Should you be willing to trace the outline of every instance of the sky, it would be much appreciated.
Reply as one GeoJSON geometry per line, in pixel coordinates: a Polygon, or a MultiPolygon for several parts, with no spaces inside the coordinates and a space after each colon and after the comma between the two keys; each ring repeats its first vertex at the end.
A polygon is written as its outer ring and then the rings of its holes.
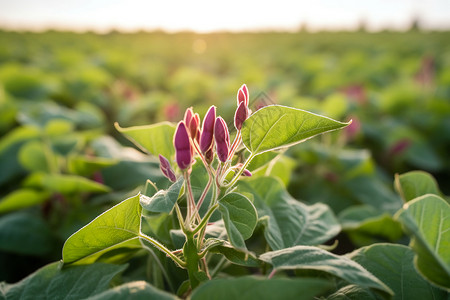
{"type": "Polygon", "coordinates": [[[363,22],[369,30],[381,30],[386,28],[402,30],[408,28],[413,18],[418,18],[422,27],[430,29],[450,29],[450,0],[296,0],[256,1],[232,0],[224,1],[192,0],[188,1],[170,0],[157,1],[147,0],[0,0],[0,27],[11,29],[42,30],[48,29],[91,30],[105,32],[114,29],[126,31],[162,29],[171,32],[183,30],[191,30],[204,33],[215,31],[290,30],[297,30],[303,23],[311,30],[323,30],[353,29],[363,22]]]}

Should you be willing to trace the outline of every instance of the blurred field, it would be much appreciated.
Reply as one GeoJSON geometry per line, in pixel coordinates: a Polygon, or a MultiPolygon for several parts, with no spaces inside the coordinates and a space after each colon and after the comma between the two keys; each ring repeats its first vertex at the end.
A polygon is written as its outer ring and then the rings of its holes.
{"type": "MultiPolygon", "coordinates": [[[[369,204],[383,212],[393,212],[396,208],[390,207],[396,197],[392,184],[394,174],[418,169],[430,172],[436,177],[443,192],[450,194],[450,32],[404,32],[266,33],[168,34],[161,32],[126,34],[115,32],[107,34],[57,32],[23,33],[0,31],[0,198],[5,199],[18,191],[32,194],[18,195],[16,206],[0,206],[0,265],[0,280],[17,280],[46,262],[58,260],[62,243],[68,236],[107,207],[138,190],[148,177],[157,182],[162,178],[154,159],[124,146],[131,146],[112,126],[117,121],[122,126],[144,125],[167,120],[177,122],[190,105],[202,116],[210,105],[217,105],[219,114],[229,121],[234,113],[237,89],[244,83],[248,85],[253,109],[272,103],[282,104],[323,114],[342,121],[352,119],[354,124],[346,130],[310,141],[283,154],[275,165],[259,171],[277,176],[285,183],[293,196],[308,202],[324,202],[331,206],[337,215],[357,204],[369,204]]],[[[359,246],[374,241],[354,236],[352,242],[359,246]]]]}

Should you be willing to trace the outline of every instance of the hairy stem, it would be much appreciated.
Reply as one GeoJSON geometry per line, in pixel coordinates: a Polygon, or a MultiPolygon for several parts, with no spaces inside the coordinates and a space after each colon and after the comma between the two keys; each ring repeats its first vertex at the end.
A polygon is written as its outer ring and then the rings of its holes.
{"type": "MultiPolygon", "coordinates": [[[[139,234],[140,239],[143,239],[147,241],[151,244],[158,249],[163,252],[178,264],[180,267],[185,268],[187,267],[186,262],[183,261],[175,255],[168,249],[162,244],[158,241],[152,238],[141,232],[139,234]]],[[[146,247],[144,244],[142,245],[145,247],[146,247]]]]}

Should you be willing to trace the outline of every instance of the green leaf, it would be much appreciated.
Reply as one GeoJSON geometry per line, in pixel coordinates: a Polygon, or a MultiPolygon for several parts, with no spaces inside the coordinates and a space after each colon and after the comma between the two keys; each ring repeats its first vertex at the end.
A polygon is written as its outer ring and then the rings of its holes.
{"type": "Polygon", "coordinates": [[[325,292],[331,287],[331,283],[322,279],[304,278],[274,278],[268,279],[255,276],[244,276],[244,277],[221,279],[214,279],[199,286],[192,294],[191,299],[195,300],[212,299],[216,300],[243,299],[249,300],[272,299],[289,299],[308,300],[313,299],[325,292]]]}
{"type": "Polygon", "coordinates": [[[70,194],[86,192],[95,192],[99,193],[104,192],[109,192],[110,188],[104,185],[80,176],[74,175],[53,174],[39,173],[33,173],[25,180],[24,185],[26,187],[39,189],[40,188],[44,189],[48,191],[61,193],[64,194],[70,194]]]}
{"type": "Polygon", "coordinates": [[[75,156],[70,156],[68,159],[68,169],[70,173],[83,176],[90,176],[99,170],[107,167],[112,166],[118,163],[118,160],[98,157],[90,157],[77,155],[75,156]]]}
{"type": "Polygon", "coordinates": [[[134,143],[143,150],[147,152],[156,156],[160,154],[164,156],[169,159],[176,153],[173,146],[173,136],[175,132],[175,128],[174,124],[167,122],[163,122],[155,124],[146,126],[136,126],[125,128],[120,127],[116,122],[115,126],[118,131],[124,134],[134,143]]]}
{"type": "Polygon", "coordinates": [[[53,249],[55,242],[51,231],[48,225],[39,217],[23,212],[16,212],[4,216],[0,218],[0,250],[20,254],[34,256],[39,256],[48,254],[53,249]]]}
{"type": "Polygon", "coordinates": [[[371,292],[369,289],[363,288],[357,285],[348,285],[339,289],[339,290],[332,294],[327,297],[326,300],[377,300],[381,298],[376,294],[371,292]]]}
{"type": "Polygon", "coordinates": [[[151,285],[144,281],[134,281],[115,287],[104,292],[96,295],[88,299],[93,300],[113,300],[115,299],[120,300],[124,299],[133,300],[156,299],[167,300],[171,300],[180,299],[175,296],[166,292],[159,290],[151,285]]]}
{"type": "Polygon", "coordinates": [[[382,212],[368,205],[350,206],[339,214],[339,220],[343,229],[349,236],[354,244],[359,246],[363,246],[377,242],[387,240],[394,242],[400,239],[403,233],[400,223],[394,220],[391,215],[382,212]]]}
{"type": "Polygon", "coordinates": [[[84,299],[102,292],[108,289],[113,278],[125,270],[127,265],[113,265],[98,263],[90,265],[80,266],[76,266],[69,268],[61,269],[59,263],[56,262],[43,267],[16,284],[8,284],[0,283],[0,295],[3,295],[5,299],[56,299],[84,299]]]}
{"type": "Polygon", "coordinates": [[[83,264],[92,263],[109,251],[124,250],[133,252],[135,250],[142,248],[139,238],[140,234],[141,216],[142,209],[139,203],[139,194],[121,202],[97,217],[91,222],[70,236],[65,243],[63,249],[63,260],[64,264],[71,264],[75,263],[83,264]]]}
{"type": "Polygon", "coordinates": [[[392,294],[392,291],[382,282],[358,264],[346,257],[336,255],[322,249],[316,247],[306,246],[297,246],[289,248],[265,253],[258,258],[270,264],[277,270],[315,270],[327,273],[338,277],[350,283],[356,284],[364,287],[376,289],[385,293],[392,294]]]}
{"type": "Polygon", "coordinates": [[[229,193],[219,200],[219,209],[222,215],[229,239],[232,245],[239,249],[246,249],[245,240],[251,237],[255,228],[258,219],[256,210],[251,201],[246,197],[237,193],[229,193]]]}
{"type": "Polygon", "coordinates": [[[401,196],[405,203],[413,199],[426,194],[434,194],[440,196],[441,194],[439,190],[438,185],[436,181],[429,173],[422,171],[413,171],[399,175],[396,173],[395,180],[395,187],[397,191],[401,196]]]}
{"type": "Polygon", "coordinates": [[[249,267],[261,267],[261,262],[251,253],[240,251],[227,243],[226,244],[220,245],[212,248],[210,252],[223,254],[231,263],[239,265],[249,267]]]}
{"type": "Polygon", "coordinates": [[[332,211],[326,205],[319,203],[309,206],[298,201],[290,196],[280,181],[270,177],[262,177],[240,183],[239,190],[242,192],[248,192],[254,194],[254,203],[258,211],[259,218],[263,218],[266,226],[264,233],[267,241],[271,248],[276,250],[299,245],[317,245],[327,241],[338,234],[340,231],[340,226],[332,211]]]}
{"type": "Polygon", "coordinates": [[[3,213],[21,209],[42,203],[48,199],[50,195],[48,192],[42,191],[38,191],[31,189],[19,189],[12,192],[1,199],[0,204],[0,214],[3,213]]]}
{"type": "Polygon", "coordinates": [[[170,213],[174,206],[179,196],[182,187],[184,182],[183,176],[180,176],[177,181],[170,186],[167,190],[160,190],[151,197],[141,194],[140,197],[140,203],[143,208],[151,212],[163,212],[170,213]]]}
{"type": "Polygon", "coordinates": [[[444,291],[434,287],[420,275],[416,271],[413,263],[414,253],[411,248],[402,245],[392,244],[376,244],[356,250],[347,256],[355,261],[381,280],[394,291],[394,295],[393,299],[446,299],[448,294],[444,291]]]}
{"type": "Polygon", "coordinates": [[[242,129],[242,140],[247,149],[254,155],[268,151],[291,146],[302,142],[316,135],[330,131],[342,128],[350,124],[351,122],[345,123],[339,122],[329,118],[298,109],[277,105],[270,105],[260,109],[250,116],[244,123],[242,129]]]}
{"type": "Polygon", "coordinates": [[[439,286],[450,289],[450,205],[440,197],[435,195],[427,194],[406,203],[404,206],[395,216],[404,226],[405,230],[411,237],[411,241],[410,245],[416,253],[414,263],[421,274],[430,281],[439,286]]]}
{"type": "Polygon", "coordinates": [[[23,167],[30,171],[35,171],[50,172],[49,166],[57,163],[56,157],[53,152],[40,141],[31,141],[22,146],[18,154],[18,159],[23,167]]]}

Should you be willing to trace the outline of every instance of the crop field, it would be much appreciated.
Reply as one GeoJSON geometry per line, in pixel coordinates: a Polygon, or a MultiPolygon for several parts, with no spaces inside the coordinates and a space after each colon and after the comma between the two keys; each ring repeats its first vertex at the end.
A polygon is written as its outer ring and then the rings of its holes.
{"type": "Polygon", "coordinates": [[[86,299],[150,299],[228,299],[245,295],[249,299],[448,299],[450,288],[450,163],[450,32],[303,32],[218,33],[200,34],[191,32],[81,33],[50,31],[40,33],[0,31],[0,299],[86,299]]]}

